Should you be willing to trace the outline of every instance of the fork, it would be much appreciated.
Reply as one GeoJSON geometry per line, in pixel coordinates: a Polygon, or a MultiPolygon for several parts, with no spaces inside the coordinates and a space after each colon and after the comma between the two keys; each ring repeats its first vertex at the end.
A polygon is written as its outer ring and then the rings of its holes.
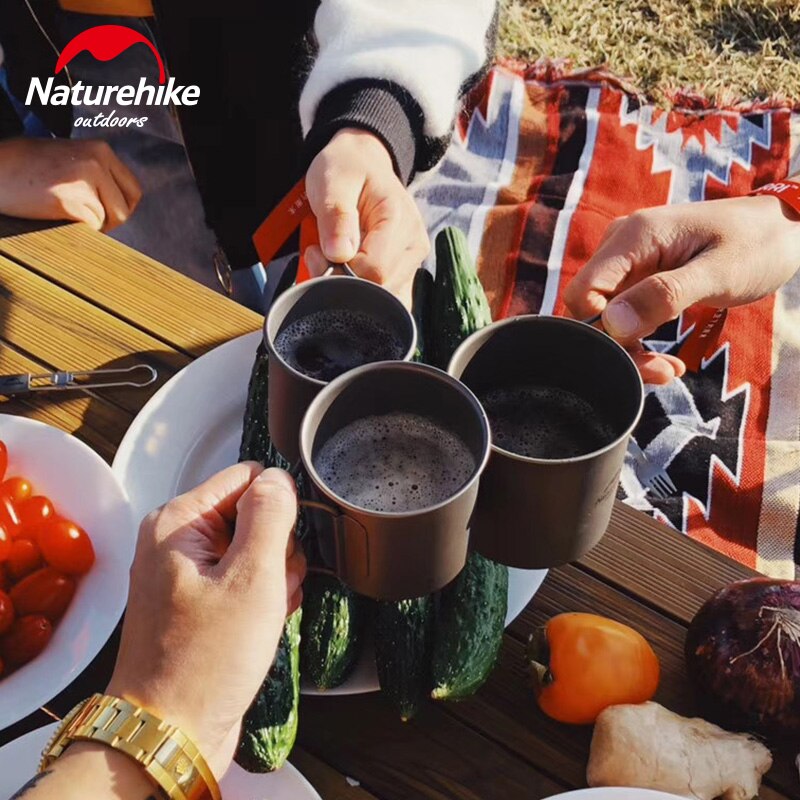
{"type": "Polygon", "coordinates": [[[629,450],[635,461],[635,471],[639,481],[657,498],[663,500],[678,493],[678,490],[665,469],[652,463],[635,440],[631,438],[629,444],[629,450]]]}

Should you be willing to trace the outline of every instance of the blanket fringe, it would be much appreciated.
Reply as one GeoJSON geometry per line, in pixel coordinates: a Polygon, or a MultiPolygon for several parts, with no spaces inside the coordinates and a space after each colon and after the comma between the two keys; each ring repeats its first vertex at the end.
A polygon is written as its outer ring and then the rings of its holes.
{"type": "MultiPolygon", "coordinates": [[[[590,68],[574,69],[571,60],[564,58],[541,58],[532,63],[516,59],[504,58],[497,61],[498,65],[521,76],[527,81],[549,84],[565,81],[571,81],[604,84],[620,90],[644,103],[656,103],[652,97],[638,89],[633,81],[616,75],[605,65],[590,68]]],[[[780,93],[776,93],[766,98],[755,99],[741,98],[729,92],[721,92],[711,97],[696,88],[667,87],[662,91],[668,102],[667,110],[685,113],[705,113],[717,111],[726,111],[740,113],[754,113],[782,109],[800,112],[800,100],[794,100],[780,93]]]]}

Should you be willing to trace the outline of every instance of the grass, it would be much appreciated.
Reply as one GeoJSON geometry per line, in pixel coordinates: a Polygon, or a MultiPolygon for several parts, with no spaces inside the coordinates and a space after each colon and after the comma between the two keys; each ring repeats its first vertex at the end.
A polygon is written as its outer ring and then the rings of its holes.
{"type": "Polygon", "coordinates": [[[505,0],[501,26],[500,55],[533,61],[541,57],[569,59],[575,68],[606,65],[617,75],[627,79],[657,102],[666,103],[676,90],[689,89],[722,104],[775,97],[800,101],[800,2],[796,0],[505,0]]]}

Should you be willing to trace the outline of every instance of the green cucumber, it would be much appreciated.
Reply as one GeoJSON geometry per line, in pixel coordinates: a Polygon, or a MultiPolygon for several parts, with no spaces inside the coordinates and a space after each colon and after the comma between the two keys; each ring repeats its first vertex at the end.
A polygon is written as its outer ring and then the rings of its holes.
{"type": "MultiPolygon", "coordinates": [[[[471,570],[463,580],[464,589],[447,595],[448,602],[462,596],[466,605],[463,616],[457,619],[449,611],[443,616],[433,612],[440,599],[439,595],[378,605],[375,644],[379,680],[382,690],[405,719],[413,718],[423,698],[437,689],[445,691],[467,691],[478,675],[488,675],[486,644],[499,629],[502,635],[505,613],[499,614],[499,601],[494,603],[483,624],[482,631],[472,634],[465,624],[469,617],[480,618],[482,609],[471,605],[482,601],[465,590],[473,586],[471,570]],[[432,683],[433,657],[438,652],[438,675],[449,682],[440,686],[432,683]],[[449,658],[453,658],[453,667],[447,674],[441,665],[449,658]],[[475,648],[475,661],[469,657],[475,648]]],[[[467,336],[492,322],[490,309],[467,248],[466,238],[459,229],[451,227],[440,232],[436,239],[436,276],[432,286],[428,273],[418,272],[415,278],[413,311],[418,327],[418,358],[445,370],[454,351],[467,336]]],[[[484,570],[495,584],[503,579],[494,566],[484,570]]]]}
{"type": "Polygon", "coordinates": [[[294,745],[298,727],[299,671],[299,650],[302,609],[298,609],[287,619],[275,660],[264,682],[243,719],[241,735],[235,758],[236,762],[247,771],[257,773],[270,772],[280,769],[286,761],[294,745]]]}
{"type": "Polygon", "coordinates": [[[455,580],[439,593],[434,622],[434,640],[432,662],[432,687],[431,696],[435,699],[458,700],[474,694],[485,681],[496,664],[504,632],[508,595],[508,568],[474,552],[469,555],[466,566],[455,580]]]}
{"type": "Polygon", "coordinates": [[[420,362],[426,362],[426,338],[431,322],[431,304],[434,280],[430,272],[423,267],[417,270],[414,279],[412,295],[412,312],[417,330],[417,348],[413,360],[420,362]]]}
{"type": "Polygon", "coordinates": [[[239,461],[255,460],[267,467],[278,467],[285,470],[290,470],[291,466],[272,444],[269,436],[268,413],[268,371],[269,365],[268,352],[262,341],[258,347],[249,382],[239,456],[239,461]]]}
{"type": "MultiPolygon", "coordinates": [[[[287,621],[277,649],[274,663],[243,720],[242,732],[235,759],[245,769],[252,772],[267,772],[279,769],[286,760],[293,746],[297,732],[299,697],[299,653],[301,613],[299,609],[287,621]]],[[[262,342],[258,347],[249,382],[239,460],[255,460],[267,467],[289,469],[290,465],[273,446],[269,437],[267,405],[268,385],[268,353],[262,342]]]]}
{"type": "Polygon", "coordinates": [[[364,622],[367,615],[367,599],[359,595],[333,576],[310,572],[303,585],[303,609],[301,663],[302,675],[322,691],[340,686],[351,673],[358,659],[364,622]]]}
{"type": "Polygon", "coordinates": [[[431,301],[431,323],[430,338],[425,343],[426,361],[445,370],[452,355],[463,340],[476,331],[491,323],[491,312],[482,286],[469,253],[466,237],[458,227],[447,227],[437,235],[435,243],[436,261],[436,273],[431,301]]]}
{"type": "Polygon", "coordinates": [[[430,691],[430,670],[433,624],[433,600],[430,595],[419,598],[394,602],[381,602],[377,603],[375,642],[375,658],[380,687],[383,693],[400,714],[402,720],[407,721],[415,716],[423,699],[430,691]]]}

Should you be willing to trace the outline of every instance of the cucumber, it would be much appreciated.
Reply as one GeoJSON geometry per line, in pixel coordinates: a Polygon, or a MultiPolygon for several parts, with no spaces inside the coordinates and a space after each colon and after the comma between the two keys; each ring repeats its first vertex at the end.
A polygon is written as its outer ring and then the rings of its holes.
{"type": "Polygon", "coordinates": [[[414,357],[415,362],[426,362],[426,338],[431,322],[431,304],[434,280],[430,272],[423,267],[417,270],[414,279],[412,295],[412,312],[417,330],[417,347],[414,357]]]}
{"type": "MultiPolygon", "coordinates": [[[[457,592],[453,587],[459,579],[445,589],[447,602],[464,601],[463,615],[433,613],[440,600],[440,595],[378,605],[375,644],[379,681],[382,689],[405,720],[415,716],[423,698],[436,690],[466,692],[482,683],[496,658],[496,648],[490,660],[484,651],[491,650],[499,629],[501,637],[506,613],[500,614],[499,600],[486,612],[479,608],[480,596],[472,596],[473,572],[483,571],[496,588],[490,594],[494,598],[503,577],[496,565],[475,567],[465,576],[457,592]],[[481,631],[471,631],[467,624],[470,618],[477,619],[485,615],[481,631]],[[438,652],[438,659],[437,682],[433,683],[433,658],[438,652]],[[452,668],[446,672],[443,664],[452,658],[452,668]]],[[[459,228],[450,227],[440,232],[436,239],[436,276],[432,286],[429,275],[421,270],[415,275],[413,312],[418,326],[418,359],[445,369],[457,346],[473,332],[491,323],[490,309],[468,251],[466,238],[459,228]]]]}
{"type": "Polygon", "coordinates": [[[382,692],[398,711],[404,722],[415,716],[423,699],[430,691],[430,669],[433,623],[433,600],[430,595],[419,598],[394,602],[381,602],[377,603],[375,646],[375,657],[379,682],[382,692]]]}
{"type": "Polygon", "coordinates": [[[239,461],[253,460],[261,463],[266,467],[278,467],[288,471],[292,467],[274,447],[269,436],[268,415],[268,352],[262,340],[258,346],[248,386],[248,392],[243,423],[242,439],[240,444],[239,461]]]}
{"type": "MultiPolygon", "coordinates": [[[[299,698],[299,675],[300,609],[287,620],[276,654],[274,663],[243,720],[242,732],[235,759],[245,769],[252,772],[269,772],[280,768],[287,758],[293,746],[297,731],[299,698]]],[[[239,459],[260,461],[265,467],[291,468],[289,464],[273,446],[269,437],[267,405],[268,379],[268,353],[262,341],[258,347],[249,382],[239,459]]]]}
{"type": "Polygon", "coordinates": [[[446,369],[451,356],[464,339],[481,328],[491,323],[491,312],[482,286],[469,253],[466,237],[458,227],[447,227],[437,235],[435,243],[436,261],[436,273],[431,301],[431,325],[430,336],[424,348],[428,362],[442,369],[446,369]]]}
{"type": "Polygon", "coordinates": [[[302,674],[321,690],[334,688],[342,684],[350,674],[358,659],[364,622],[367,615],[367,599],[354,592],[335,577],[313,572],[308,574],[303,586],[303,607],[301,665],[302,674]]]}
{"type": "Polygon", "coordinates": [[[247,771],[259,773],[274,771],[281,768],[287,759],[294,745],[298,726],[299,672],[299,650],[302,609],[298,609],[287,620],[275,660],[264,682],[243,719],[242,730],[235,758],[236,762],[247,771]]]}
{"type": "MultiPolygon", "coordinates": [[[[508,569],[472,552],[461,574],[437,596],[432,661],[432,696],[436,699],[459,699],[473,694],[485,681],[496,662],[502,640],[507,609],[508,569]]],[[[459,228],[450,227],[441,231],[436,238],[436,276],[432,298],[432,338],[427,348],[437,366],[446,369],[452,354],[465,338],[492,322],[491,312],[468,250],[466,238],[459,228]]]]}
{"type": "Polygon", "coordinates": [[[435,699],[458,700],[474,694],[486,680],[496,663],[503,637],[508,597],[508,568],[473,552],[468,558],[466,566],[455,580],[439,593],[434,622],[434,640],[432,662],[432,687],[431,696],[435,699]]]}

